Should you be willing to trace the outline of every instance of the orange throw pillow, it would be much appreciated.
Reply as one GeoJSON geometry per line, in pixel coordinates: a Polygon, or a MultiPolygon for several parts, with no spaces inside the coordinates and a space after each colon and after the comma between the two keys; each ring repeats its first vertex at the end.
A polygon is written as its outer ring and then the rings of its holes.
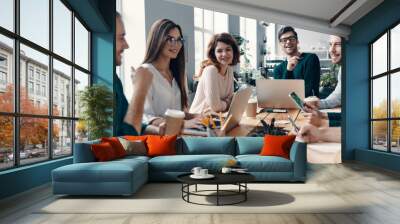
{"type": "Polygon", "coordinates": [[[148,156],[152,157],[164,155],[175,155],[176,153],[176,143],[177,135],[169,136],[148,135],[146,142],[147,144],[148,152],[148,156]]]}
{"type": "Polygon", "coordinates": [[[96,159],[96,160],[101,162],[104,161],[108,161],[116,159],[117,157],[113,148],[111,144],[107,142],[103,142],[98,144],[93,144],[91,145],[91,149],[96,159]]]}
{"type": "Polygon", "coordinates": [[[125,138],[127,140],[131,141],[135,141],[139,140],[145,142],[148,136],[146,135],[142,135],[144,136],[123,136],[123,138],[125,138]]]}
{"type": "Polygon", "coordinates": [[[294,141],[296,136],[295,135],[279,136],[269,135],[265,135],[264,138],[264,144],[262,149],[260,153],[260,155],[265,156],[278,156],[283,157],[289,159],[290,149],[294,141]]]}
{"type": "Polygon", "coordinates": [[[126,151],[123,146],[120,142],[118,138],[119,137],[103,137],[101,140],[101,142],[109,142],[112,147],[117,157],[118,158],[125,157],[126,155],[126,151]]]}

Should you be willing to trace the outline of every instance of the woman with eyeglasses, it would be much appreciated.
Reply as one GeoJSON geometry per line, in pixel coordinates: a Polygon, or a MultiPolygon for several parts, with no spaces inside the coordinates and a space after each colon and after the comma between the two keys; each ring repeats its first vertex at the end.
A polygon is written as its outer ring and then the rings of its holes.
{"type": "Polygon", "coordinates": [[[198,76],[200,79],[193,102],[190,109],[190,113],[196,113],[198,114],[210,112],[224,112],[228,110],[233,96],[234,88],[233,66],[237,64],[239,61],[240,54],[238,46],[234,38],[229,33],[222,33],[220,34],[215,34],[211,39],[208,45],[207,54],[207,59],[201,63],[200,71],[198,76]]]}
{"type": "MultiPolygon", "coordinates": [[[[186,112],[188,107],[187,90],[187,84],[185,70],[184,39],[183,41],[181,27],[170,20],[166,19],[162,19],[155,22],[150,29],[148,36],[145,57],[143,63],[136,71],[135,75],[133,75],[134,91],[131,103],[131,111],[126,115],[125,120],[128,123],[134,124],[142,122],[147,125],[145,133],[163,134],[165,123],[164,113],[169,109],[181,110],[186,112]]],[[[185,128],[195,128],[200,126],[199,118],[195,118],[187,112],[184,124],[185,128]]]]}

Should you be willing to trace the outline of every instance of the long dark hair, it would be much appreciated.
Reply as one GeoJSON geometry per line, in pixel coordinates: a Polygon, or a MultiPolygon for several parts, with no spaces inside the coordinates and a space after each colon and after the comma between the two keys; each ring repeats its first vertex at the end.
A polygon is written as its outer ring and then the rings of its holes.
{"type": "Polygon", "coordinates": [[[200,68],[199,75],[198,73],[197,78],[201,76],[204,69],[206,67],[209,65],[213,65],[217,67],[219,73],[221,68],[220,64],[217,59],[215,54],[215,50],[218,43],[218,42],[222,42],[228,45],[230,45],[233,51],[233,56],[232,63],[229,65],[235,65],[240,62],[239,57],[240,59],[240,53],[239,48],[236,41],[235,40],[229,33],[219,33],[221,34],[217,34],[213,35],[209,42],[207,50],[207,56],[208,58],[201,63],[200,68]]]}
{"type": "MultiPolygon", "coordinates": [[[[176,27],[179,31],[181,37],[183,36],[181,28],[179,25],[168,19],[160,19],[153,23],[150,29],[147,40],[146,52],[144,58],[143,63],[151,63],[155,61],[160,56],[161,52],[165,45],[170,31],[176,27]]],[[[169,66],[172,72],[174,78],[177,82],[181,95],[181,103],[182,109],[187,108],[188,104],[186,88],[185,87],[186,83],[185,66],[185,52],[183,44],[176,58],[171,60],[169,66]]]]}

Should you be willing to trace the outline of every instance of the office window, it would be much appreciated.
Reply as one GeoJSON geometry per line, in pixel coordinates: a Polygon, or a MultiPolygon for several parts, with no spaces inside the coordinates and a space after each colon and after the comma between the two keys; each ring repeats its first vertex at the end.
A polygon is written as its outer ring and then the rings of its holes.
{"type": "Polygon", "coordinates": [[[240,17],[240,36],[244,38],[246,40],[243,47],[246,49],[246,56],[241,56],[240,62],[240,68],[246,70],[257,69],[257,36],[257,21],[254,19],[240,17]]]}
{"type": "MultiPolygon", "coordinates": [[[[40,84],[36,84],[36,91],[35,93],[38,97],[40,94],[40,84]]],[[[31,97],[33,97],[32,95],[31,97]]],[[[24,111],[24,108],[23,109],[24,111]]],[[[28,110],[28,109],[27,108],[27,110],[28,110]]]]}
{"type": "Polygon", "coordinates": [[[7,81],[7,74],[4,72],[0,70],[0,84],[2,85],[6,85],[7,81]]]}
{"type": "Polygon", "coordinates": [[[54,158],[61,157],[63,156],[72,154],[72,121],[70,120],[64,120],[56,119],[58,120],[53,120],[53,146],[54,144],[53,156],[54,158]]]}
{"type": "Polygon", "coordinates": [[[213,34],[225,32],[228,32],[228,14],[198,8],[194,8],[194,15],[195,37],[195,66],[196,75],[199,71],[200,67],[200,63],[207,58],[207,50],[208,44],[213,34]]]}
{"type": "Polygon", "coordinates": [[[40,70],[38,69],[36,69],[35,76],[36,80],[39,81],[40,81],[40,70]]]}
{"type": "Polygon", "coordinates": [[[33,94],[34,92],[34,83],[31,81],[29,81],[28,84],[28,92],[29,94],[33,94]]]}
{"type": "MultiPolygon", "coordinates": [[[[0,33],[0,72],[2,77],[0,82],[0,112],[10,112],[10,113],[14,111],[14,84],[13,79],[14,81],[13,74],[14,76],[13,70],[11,64],[13,56],[14,44],[12,39],[5,36],[0,33]]],[[[0,13],[3,12],[1,8],[0,13]]],[[[3,15],[0,15],[1,19],[3,15]]],[[[0,147],[1,149],[1,144],[0,147]]]]}
{"type": "Polygon", "coordinates": [[[0,125],[1,123],[0,134],[1,138],[0,139],[0,170],[9,168],[13,167],[14,163],[14,140],[13,142],[14,134],[14,128],[13,119],[15,119],[11,116],[4,116],[0,114],[0,125]]]}
{"type": "MultiPolygon", "coordinates": [[[[0,26],[12,32],[0,30],[0,83],[6,82],[7,89],[2,89],[0,84],[0,155],[0,170],[8,169],[70,155],[73,153],[73,148],[76,122],[79,118],[79,114],[74,113],[74,103],[80,99],[77,95],[79,91],[68,87],[78,83],[86,86],[90,85],[90,31],[65,1],[59,0],[19,0],[19,6],[12,0],[0,0],[0,26]],[[14,61],[14,47],[18,49],[18,61],[14,61]],[[20,21],[16,26],[15,32],[13,21],[20,21]],[[15,77],[18,82],[18,88],[15,88],[15,77]],[[20,91],[16,95],[13,91],[20,91]],[[16,100],[13,95],[19,96],[16,100]],[[14,75],[14,70],[19,73],[14,75]],[[15,106],[18,111],[13,111],[15,106]],[[18,14],[21,18],[15,18],[18,14]],[[59,86],[61,82],[65,86],[59,86]],[[78,74],[76,79],[74,73],[78,74]],[[60,101],[64,102],[59,106],[60,101]],[[19,131],[14,133],[14,129],[19,131]],[[14,14],[15,10],[19,11],[14,14]]],[[[87,139],[86,132],[81,135],[82,139],[87,139]]]]}
{"type": "Polygon", "coordinates": [[[81,109],[79,106],[79,102],[80,102],[79,98],[79,94],[85,89],[85,87],[89,85],[89,75],[85,73],[78,70],[75,70],[75,84],[74,82],[75,88],[75,93],[76,91],[75,98],[75,117],[79,117],[81,113],[81,109]]]}
{"type": "Polygon", "coordinates": [[[75,60],[76,64],[77,64],[83,68],[88,70],[89,68],[89,32],[77,18],[75,18],[75,60]]]}
{"type": "Polygon", "coordinates": [[[32,66],[29,66],[28,75],[30,80],[33,80],[34,78],[34,70],[32,66]]]}
{"type": "Polygon", "coordinates": [[[400,153],[400,91],[397,89],[400,84],[400,61],[399,57],[400,47],[400,24],[389,29],[383,34],[370,44],[371,59],[371,73],[370,77],[371,87],[370,91],[371,99],[371,144],[371,148],[374,150],[379,150],[394,153],[400,153]]]}
{"type": "Polygon", "coordinates": [[[53,89],[54,93],[53,98],[53,114],[56,115],[63,116],[72,117],[72,106],[71,108],[72,102],[72,93],[71,89],[65,89],[64,87],[65,83],[70,83],[68,84],[72,85],[72,67],[61,62],[55,59],[53,61],[54,70],[53,68],[53,89]],[[68,100],[71,101],[71,102],[68,102],[68,106],[66,109],[65,114],[61,113],[60,108],[56,106],[59,102],[58,100],[59,95],[59,91],[61,95],[61,99],[62,103],[64,101],[63,96],[67,96],[68,100]]]}
{"type": "Polygon", "coordinates": [[[13,7],[14,9],[14,0],[1,0],[0,15],[0,26],[11,31],[14,31],[14,25],[13,21],[14,13],[13,7]]]}
{"type": "Polygon", "coordinates": [[[53,34],[53,42],[54,46],[53,51],[57,54],[69,60],[72,60],[71,56],[72,40],[72,25],[71,21],[72,17],[72,12],[59,0],[53,0],[53,21],[54,25],[53,34]]]}
{"type": "Polygon", "coordinates": [[[49,0],[20,0],[20,34],[25,38],[47,49],[49,48],[49,13],[44,13],[49,11],[49,0]]]}
{"type": "Polygon", "coordinates": [[[8,82],[7,71],[8,67],[7,65],[8,61],[7,59],[7,55],[0,53],[0,92],[6,92],[6,90],[8,82]]]}

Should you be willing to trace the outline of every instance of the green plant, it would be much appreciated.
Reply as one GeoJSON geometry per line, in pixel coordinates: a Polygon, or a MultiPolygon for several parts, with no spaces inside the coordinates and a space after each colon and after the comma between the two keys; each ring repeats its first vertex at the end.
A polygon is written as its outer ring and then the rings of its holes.
{"type": "Polygon", "coordinates": [[[112,126],[112,113],[113,97],[112,93],[109,88],[100,84],[96,84],[89,87],[87,87],[79,93],[79,105],[82,110],[81,118],[86,122],[84,122],[87,126],[89,134],[89,139],[95,139],[106,136],[110,136],[107,130],[112,126]]]}
{"type": "Polygon", "coordinates": [[[236,41],[239,47],[240,55],[241,57],[242,55],[241,61],[240,72],[240,76],[247,81],[246,74],[250,74],[253,73],[253,68],[251,68],[250,59],[251,57],[252,59],[252,55],[248,53],[250,49],[249,48],[247,45],[249,42],[249,40],[248,40],[243,37],[239,35],[234,35],[236,34],[232,35],[236,41]]]}
{"type": "Polygon", "coordinates": [[[336,75],[338,72],[339,66],[335,65],[332,65],[330,71],[321,75],[320,81],[320,85],[321,87],[334,88],[336,87],[338,81],[336,75]]]}

